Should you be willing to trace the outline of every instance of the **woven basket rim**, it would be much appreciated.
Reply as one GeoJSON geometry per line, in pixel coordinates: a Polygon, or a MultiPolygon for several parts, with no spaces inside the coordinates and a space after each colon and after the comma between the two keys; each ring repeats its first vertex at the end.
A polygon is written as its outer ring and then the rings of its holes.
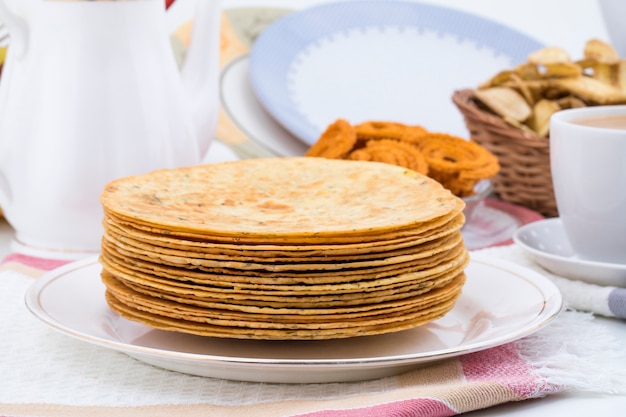
{"type": "Polygon", "coordinates": [[[549,148],[549,139],[515,127],[508,124],[496,115],[483,110],[477,106],[473,89],[458,90],[453,93],[452,100],[466,118],[472,119],[473,122],[481,124],[486,129],[497,134],[502,135],[522,143],[526,146],[545,148],[549,148]]]}

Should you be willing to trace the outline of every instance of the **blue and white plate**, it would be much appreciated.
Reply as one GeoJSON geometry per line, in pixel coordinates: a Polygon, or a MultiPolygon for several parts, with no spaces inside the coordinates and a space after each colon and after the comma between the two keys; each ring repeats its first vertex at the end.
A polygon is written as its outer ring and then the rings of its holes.
{"type": "Polygon", "coordinates": [[[252,46],[250,58],[250,74],[253,90],[264,107],[284,127],[305,143],[312,144],[329,124],[340,117],[354,123],[369,120],[387,120],[421,125],[432,131],[468,136],[462,116],[451,100],[454,90],[475,87],[496,73],[526,60],[527,55],[543,46],[539,42],[496,22],[444,7],[401,1],[349,1],[318,6],[290,14],[278,20],[263,31],[252,46]]]}

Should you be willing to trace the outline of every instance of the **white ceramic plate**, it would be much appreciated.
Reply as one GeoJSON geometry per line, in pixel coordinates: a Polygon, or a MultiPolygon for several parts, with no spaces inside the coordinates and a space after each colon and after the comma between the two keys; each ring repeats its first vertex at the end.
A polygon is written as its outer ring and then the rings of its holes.
{"type": "Polygon", "coordinates": [[[329,124],[340,117],[354,123],[369,120],[389,120],[422,125],[430,130],[468,136],[462,116],[450,99],[456,89],[473,88],[499,71],[525,61],[528,54],[542,46],[539,42],[498,23],[463,12],[438,6],[398,1],[351,1],[320,5],[291,14],[276,21],[262,32],[253,44],[250,56],[250,75],[253,89],[262,104],[274,118],[305,143],[312,144],[329,124]]]}
{"type": "Polygon", "coordinates": [[[222,108],[236,126],[244,132],[246,136],[281,156],[302,156],[308,148],[306,144],[296,138],[266,112],[264,108],[258,101],[252,90],[249,77],[249,57],[245,55],[229,63],[222,71],[220,82],[220,93],[222,108]]]}
{"type": "Polygon", "coordinates": [[[578,257],[571,246],[564,231],[560,218],[551,218],[528,224],[518,229],[513,236],[514,241],[530,254],[537,263],[547,270],[557,275],[590,283],[600,285],[622,287],[626,287],[626,265],[586,260],[578,257]]]}
{"type": "Polygon", "coordinates": [[[110,309],[104,298],[104,287],[100,280],[100,266],[95,258],[69,264],[42,277],[26,292],[26,305],[35,316],[57,331],[84,341],[126,353],[140,360],[163,368],[190,374],[228,379],[269,382],[302,383],[352,381],[377,378],[396,374],[424,363],[488,348],[512,341],[535,332],[553,320],[561,310],[562,298],[556,287],[540,274],[515,265],[484,259],[473,259],[467,270],[468,280],[454,309],[444,317],[421,327],[392,334],[350,339],[322,341],[249,341],[202,337],[158,330],[124,319],[110,309]]]}

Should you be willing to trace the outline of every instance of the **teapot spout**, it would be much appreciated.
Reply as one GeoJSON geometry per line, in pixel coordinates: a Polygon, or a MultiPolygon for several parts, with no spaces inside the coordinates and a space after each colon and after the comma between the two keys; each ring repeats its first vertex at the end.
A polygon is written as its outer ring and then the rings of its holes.
{"type": "Polygon", "coordinates": [[[211,141],[214,135],[218,119],[219,105],[219,71],[221,15],[221,0],[197,0],[190,43],[181,71],[182,83],[196,130],[200,155],[206,156],[211,141]]]}

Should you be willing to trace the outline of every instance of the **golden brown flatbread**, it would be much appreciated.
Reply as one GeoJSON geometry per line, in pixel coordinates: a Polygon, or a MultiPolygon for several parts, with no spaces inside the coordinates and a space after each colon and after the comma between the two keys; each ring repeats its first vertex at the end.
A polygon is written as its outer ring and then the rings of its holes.
{"type": "Polygon", "coordinates": [[[154,172],[141,176],[123,178],[109,183],[101,195],[101,200],[106,213],[139,225],[153,226],[175,232],[189,232],[207,236],[248,237],[267,243],[282,238],[295,241],[343,236],[369,236],[406,230],[445,215],[459,207],[459,200],[435,181],[408,169],[381,163],[302,157],[294,158],[253,159],[154,172]]]}
{"type": "Polygon", "coordinates": [[[271,340],[319,340],[396,332],[423,324],[448,313],[461,293],[469,256],[461,234],[464,203],[436,182],[416,172],[388,164],[306,157],[248,160],[152,172],[145,175],[123,178],[109,183],[102,194],[104,232],[100,260],[108,305],[122,316],[156,328],[213,337],[271,340]]]}

